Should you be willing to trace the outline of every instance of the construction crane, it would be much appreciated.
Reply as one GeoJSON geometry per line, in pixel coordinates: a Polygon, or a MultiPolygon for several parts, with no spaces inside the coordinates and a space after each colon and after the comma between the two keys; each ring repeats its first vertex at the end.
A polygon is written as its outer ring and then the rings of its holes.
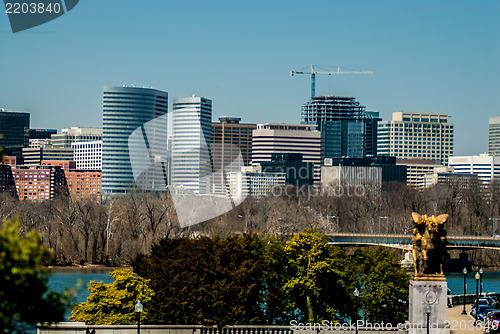
{"type": "Polygon", "coordinates": [[[337,75],[358,74],[373,74],[373,72],[369,71],[341,71],[339,66],[338,68],[337,66],[337,71],[329,71],[325,72],[321,71],[316,71],[313,64],[311,64],[311,71],[309,72],[297,71],[291,71],[291,76],[298,75],[310,75],[311,77],[311,97],[312,99],[315,95],[316,77],[317,74],[326,75],[337,75]]]}

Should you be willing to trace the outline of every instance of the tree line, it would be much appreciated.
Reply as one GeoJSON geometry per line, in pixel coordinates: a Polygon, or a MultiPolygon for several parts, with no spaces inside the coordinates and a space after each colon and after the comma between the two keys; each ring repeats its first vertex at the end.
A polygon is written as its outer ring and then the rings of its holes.
{"type": "MultiPolygon", "coordinates": [[[[126,195],[101,202],[79,201],[63,196],[44,202],[19,201],[6,193],[0,195],[0,221],[19,216],[21,230],[25,233],[33,229],[41,233],[44,244],[55,251],[54,264],[64,265],[86,263],[117,265],[129,263],[138,253],[148,253],[153,244],[163,238],[214,236],[224,237],[240,233],[266,233],[272,235],[292,235],[311,228],[326,234],[339,232],[360,233],[386,233],[411,234],[413,223],[411,219],[411,212],[434,214],[446,213],[450,216],[445,226],[449,235],[491,236],[498,233],[500,220],[500,187],[494,180],[487,195],[479,184],[463,189],[451,186],[434,186],[421,192],[399,183],[386,183],[379,194],[366,192],[363,196],[350,195],[346,193],[342,196],[317,195],[313,196],[298,192],[289,195],[271,196],[258,200],[249,197],[239,206],[221,216],[200,224],[184,228],[179,227],[174,205],[168,193],[143,192],[132,188],[126,195]]],[[[470,258],[475,265],[498,266],[499,257],[496,251],[471,251],[470,258]]]]}
{"type": "Polygon", "coordinates": [[[139,298],[148,312],[141,315],[141,322],[155,324],[247,325],[290,325],[291,321],[318,323],[324,320],[346,322],[357,319],[359,310],[363,309],[364,319],[371,322],[402,323],[407,317],[407,308],[409,275],[399,267],[399,257],[392,251],[384,248],[356,249],[350,254],[339,248],[334,248],[328,245],[326,236],[315,231],[308,230],[295,236],[287,242],[284,238],[266,235],[245,234],[241,236],[186,238],[165,238],[154,244],[149,254],[140,254],[132,260],[132,269],[118,270],[111,273],[116,282],[107,284],[93,282],[90,288],[91,294],[88,301],[74,307],[71,320],[95,324],[135,323],[134,304],[139,298]],[[359,301],[354,294],[354,289],[360,290],[359,301]]]}

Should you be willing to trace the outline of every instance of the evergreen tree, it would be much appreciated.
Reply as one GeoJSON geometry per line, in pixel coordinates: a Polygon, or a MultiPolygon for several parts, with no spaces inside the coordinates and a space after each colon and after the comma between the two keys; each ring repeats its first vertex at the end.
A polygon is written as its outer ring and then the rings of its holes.
{"type": "Polygon", "coordinates": [[[265,267],[262,252],[262,243],[257,236],[246,235],[242,237],[231,237],[224,239],[203,237],[198,239],[179,238],[175,239],[164,239],[152,247],[151,256],[140,255],[131,263],[138,274],[151,280],[151,286],[155,294],[152,301],[155,306],[151,313],[151,321],[155,323],[220,325],[231,324],[258,324],[264,322],[262,303],[263,299],[262,292],[264,288],[263,274],[265,267]]]}

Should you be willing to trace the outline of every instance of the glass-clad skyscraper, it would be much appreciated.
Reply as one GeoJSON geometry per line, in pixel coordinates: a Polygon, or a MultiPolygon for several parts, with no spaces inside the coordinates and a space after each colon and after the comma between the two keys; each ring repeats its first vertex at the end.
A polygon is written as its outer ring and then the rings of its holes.
{"type": "Polygon", "coordinates": [[[173,133],[172,164],[172,183],[174,187],[189,190],[199,194],[207,193],[209,189],[210,177],[212,173],[212,169],[210,153],[211,135],[212,105],[212,101],[204,97],[199,97],[194,96],[190,97],[174,99],[172,121],[173,125],[172,129],[173,133]]]}
{"type": "Polygon", "coordinates": [[[18,112],[7,112],[0,108],[0,145],[3,149],[4,153],[10,156],[15,156],[19,159],[22,159],[22,149],[29,146],[30,117],[30,113],[18,112]]]}
{"type": "Polygon", "coordinates": [[[317,124],[322,134],[324,147],[322,156],[327,158],[377,156],[377,122],[380,120],[378,112],[367,112],[365,107],[353,97],[329,96],[316,96],[302,106],[302,114],[301,112],[302,123],[309,124],[317,124]]]}
{"type": "Polygon", "coordinates": [[[166,116],[168,110],[168,93],[157,89],[124,86],[120,87],[105,86],[103,96],[103,131],[102,154],[102,192],[104,197],[114,194],[126,193],[129,187],[134,186],[134,172],[131,165],[131,160],[134,154],[148,156],[148,151],[153,144],[148,140],[148,134],[154,132],[165,134],[164,140],[166,144],[166,116]],[[133,132],[143,134],[140,141],[131,143],[130,139],[133,132]],[[145,125],[150,121],[161,116],[165,116],[153,125],[158,129],[152,129],[152,125],[145,125]],[[132,149],[136,147],[136,152],[132,149]],[[134,130],[142,130],[138,132],[134,130]]]}

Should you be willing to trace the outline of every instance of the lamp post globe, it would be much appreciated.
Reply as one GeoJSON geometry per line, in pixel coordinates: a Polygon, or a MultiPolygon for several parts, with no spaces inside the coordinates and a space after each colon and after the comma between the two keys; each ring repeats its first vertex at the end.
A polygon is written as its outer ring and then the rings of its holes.
{"type": "Polygon", "coordinates": [[[475,316],[475,320],[477,323],[478,319],[478,315],[479,299],[479,289],[478,282],[479,284],[480,275],[478,271],[475,275],[476,283],[476,299],[475,316]]]}
{"type": "Polygon", "coordinates": [[[465,315],[467,314],[465,305],[466,303],[466,280],[467,270],[465,266],[462,271],[464,276],[463,293],[463,309],[462,314],[465,315]]]}
{"type": "Polygon", "coordinates": [[[483,287],[482,277],[483,273],[483,269],[481,267],[479,270],[480,278],[479,285],[480,287],[479,294],[482,295],[483,287]]]}
{"type": "Polygon", "coordinates": [[[135,305],[135,312],[140,313],[143,311],[143,305],[139,299],[135,305]]]}
{"type": "Polygon", "coordinates": [[[432,309],[430,304],[426,304],[425,308],[426,318],[426,322],[427,334],[429,334],[430,330],[430,319],[431,309],[432,309]]]}
{"type": "Polygon", "coordinates": [[[358,289],[356,287],[354,291],[353,290],[353,294],[355,297],[355,326],[356,334],[358,334],[358,300],[359,294],[360,294],[358,289]]]}
{"type": "Polygon", "coordinates": [[[134,306],[136,314],[137,312],[138,317],[137,330],[137,334],[140,334],[140,318],[141,314],[143,311],[143,305],[139,299],[135,305],[134,306]]]}

